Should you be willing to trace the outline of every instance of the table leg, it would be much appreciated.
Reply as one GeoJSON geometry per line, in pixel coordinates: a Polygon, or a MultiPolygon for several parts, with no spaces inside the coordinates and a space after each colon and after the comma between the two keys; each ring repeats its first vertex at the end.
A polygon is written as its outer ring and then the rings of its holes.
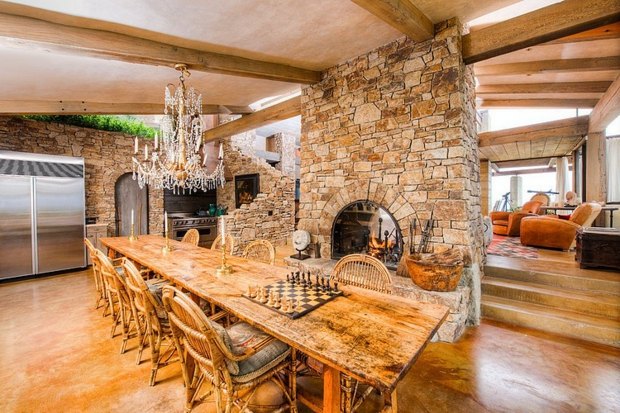
{"type": "Polygon", "coordinates": [[[381,412],[382,413],[397,413],[398,411],[397,394],[396,388],[390,395],[384,394],[384,407],[381,412]]]}
{"type": "Polygon", "coordinates": [[[324,387],[323,402],[323,413],[340,413],[340,403],[341,387],[340,383],[341,377],[341,373],[337,370],[325,364],[323,372],[324,387]]]}
{"type": "Polygon", "coordinates": [[[108,257],[112,260],[114,260],[116,256],[115,251],[111,248],[108,247],[108,257]]]}

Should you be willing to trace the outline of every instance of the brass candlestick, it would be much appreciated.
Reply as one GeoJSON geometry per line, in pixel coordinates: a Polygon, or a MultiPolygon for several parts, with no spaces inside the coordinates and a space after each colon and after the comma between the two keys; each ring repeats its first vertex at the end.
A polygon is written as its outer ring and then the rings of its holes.
{"type": "Polygon", "coordinates": [[[130,234],[128,238],[131,241],[135,241],[139,238],[135,235],[134,230],[134,224],[131,224],[131,227],[130,234]]]}
{"type": "Polygon", "coordinates": [[[222,255],[221,264],[216,270],[216,275],[219,276],[226,275],[230,275],[233,271],[232,266],[227,264],[226,261],[226,244],[225,240],[223,240],[222,245],[222,255]]]}
{"type": "Polygon", "coordinates": [[[163,248],[162,246],[162,254],[165,255],[169,254],[173,249],[174,248],[170,246],[169,241],[168,233],[166,232],[165,234],[166,244],[163,248]]]}

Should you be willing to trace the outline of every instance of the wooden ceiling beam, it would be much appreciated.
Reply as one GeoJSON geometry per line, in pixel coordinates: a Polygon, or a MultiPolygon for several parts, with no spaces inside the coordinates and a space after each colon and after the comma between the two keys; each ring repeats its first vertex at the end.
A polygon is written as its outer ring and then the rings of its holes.
{"type": "Polygon", "coordinates": [[[557,168],[551,167],[542,167],[540,168],[525,169],[519,170],[505,171],[501,171],[494,173],[494,176],[508,176],[523,175],[530,174],[551,173],[555,173],[557,168]]]}
{"type": "Polygon", "coordinates": [[[555,40],[545,43],[548,44],[558,44],[575,43],[589,41],[616,39],[620,38],[620,22],[610,24],[589,30],[555,40]]]}
{"type": "Polygon", "coordinates": [[[523,108],[538,107],[565,108],[592,108],[597,104],[598,100],[596,99],[483,99],[478,102],[478,108],[503,107],[519,107],[523,108]]]}
{"type": "MultiPolygon", "coordinates": [[[[104,102],[70,101],[24,101],[0,100],[0,114],[5,115],[42,114],[64,115],[89,114],[141,115],[164,114],[164,105],[155,103],[124,103],[116,102],[112,103],[104,102]]],[[[249,106],[231,106],[211,104],[204,104],[202,108],[205,115],[212,114],[247,114],[254,112],[249,106]]]]}
{"type": "Polygon", "coordinates": [[[27,46],[76,55],[111,59],[125,62],[172,67],[179,63],[186,64],[190,70],[287,82],[309,84],[321,81],[321,72],[281,64],[186,48],[112,32],[68,26],[31,18],[0,13],[0,44],[27,46]]]}
{"type": "Polygon", "coordinates": [[[608,81],[595,81],[591,82],[576,82],[554,83],[509,84],[499,84],[479,85],[476,89],[476,95],[493,94],[526,94],[531,93],[535,94],[544,93],[604,93],[612,83],[608,81]]]}
{"type": "Polygon", "coordinates": [[[207,142],[229,137],[244,132],[261,127],[265,125],[290,118],[301,114],[301,97],[297,96],[290,99],[232,121],[218,126],[203,133],[203,140],[207,142]]]}
{"type": "Polygon", "coordinates": [[[415,41],[420,42],[433,38],[434,34],[434,24],[426,15],[417,8],[412,0],[351,0],[356,4],[382,20],[403,33],[415,41]]]}
{"type": "Polygon", "coordinates": [[[620,115],[620,76],[618,76],[598,102],[594,108],[590,115],[590,124],[589,128],[590,132],[603,132],[611,122],[620,115]]]}
{"type": "Polygon", "coordinates": [[[490,132],[484,132],[479,134],[479,148],[497,145],[501,145],[513,143],[528,142],[550,138],[583,136],[587,134],[589,115],[542,123],[520,127],[490,132]]]}
{"type": "Polygon", "coordinates": [[[544,157],[542,158],[536,158],[516,160],[504,161],[498,161],[493,163],[500,169],[507,169],[527,167],[550,167],[550,163],[553,158],[549,157],[544,157]]]}
{"type": "Polygon", "coordinates": [[[613,0],[566,0],[551,5],[497,24],[486,27],[463,36],[463,59],[466,64],[471,64],[528,47],[557,39],[615,22],[620,18],[620,2],[613,0]]]}
{"type": "Polygon", "coordinates": [[[620,56],[611,56],[607,57],[574,59],[565,59],[524,62],[500,64],[488,65],[476,65],[474,70],[476,76],[525,75],[548,73],[563,73],[591,71],[607,71],[620,70],[620,56]]]}

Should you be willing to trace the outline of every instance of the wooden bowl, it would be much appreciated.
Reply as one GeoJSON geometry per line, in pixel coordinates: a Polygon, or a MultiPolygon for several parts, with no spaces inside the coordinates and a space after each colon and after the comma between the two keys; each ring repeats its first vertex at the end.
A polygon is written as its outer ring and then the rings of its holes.
{"type": "Polygon", "coordinates": [[[463,257],[461,251],[457,249],[451,249],[440,253],[417,254],[406,257],[406,263],[409,275],[414,283],[421,288],[430,291],[446,292],[455,290],[461,278],[463,269],[463,257]]]}

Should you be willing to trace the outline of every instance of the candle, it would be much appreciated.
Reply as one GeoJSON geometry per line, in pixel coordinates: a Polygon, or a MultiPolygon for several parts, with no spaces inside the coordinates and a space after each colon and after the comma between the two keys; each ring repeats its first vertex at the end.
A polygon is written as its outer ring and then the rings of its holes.
{"type": "Polygon", "coordinates": [[[223,143],[220,143],[219,154],[219,159],[222,160],[224,155],[223,148],[223,143]]]}
{"type": "Polygon", "coordinates": [[[156,132],[155,136],[154,149],[157,150],[158,148],[158,144],[159,140],[158,138],[158,134],[156,132]]]}
{"type": "Polygon", "coordinates": [[[134,223],[134,209],[132,209],[131,212],[131,224],[133,227],[134,223]]]}
{"type": "Polygon", "coordinates": [[[208,154],[206,148],[206,146],[203,146],[203,160],[202,165],[205,166],[206,166],[208,154]]]}
{"type": "Polygon", "coordinates": [[[148,148],[147,144],[145,144],[144,149],[144,159],[145,161],[148,160],[148,148]]]}
{"type": "Polygon", "coordinates": [[[164,218],[164,226],[165,236],[167,239],[168,235],[168,224],[167,211],[165,211],[164,218]]]}
{"type": "Polygon", "coordinates": [[[221,216],[220,219],[220,227],[221,227],[220,231],[222,240],[221,242],[224,244],[225,244],[226,232],[226,225],[224,217],[225,216],[221,216]]]}
{"type": "Polygon", "coordinates": [[[134,154],[137,155],[138,153],[138,139],[139,138],[135,137],[134,144],[134,154]]]}

